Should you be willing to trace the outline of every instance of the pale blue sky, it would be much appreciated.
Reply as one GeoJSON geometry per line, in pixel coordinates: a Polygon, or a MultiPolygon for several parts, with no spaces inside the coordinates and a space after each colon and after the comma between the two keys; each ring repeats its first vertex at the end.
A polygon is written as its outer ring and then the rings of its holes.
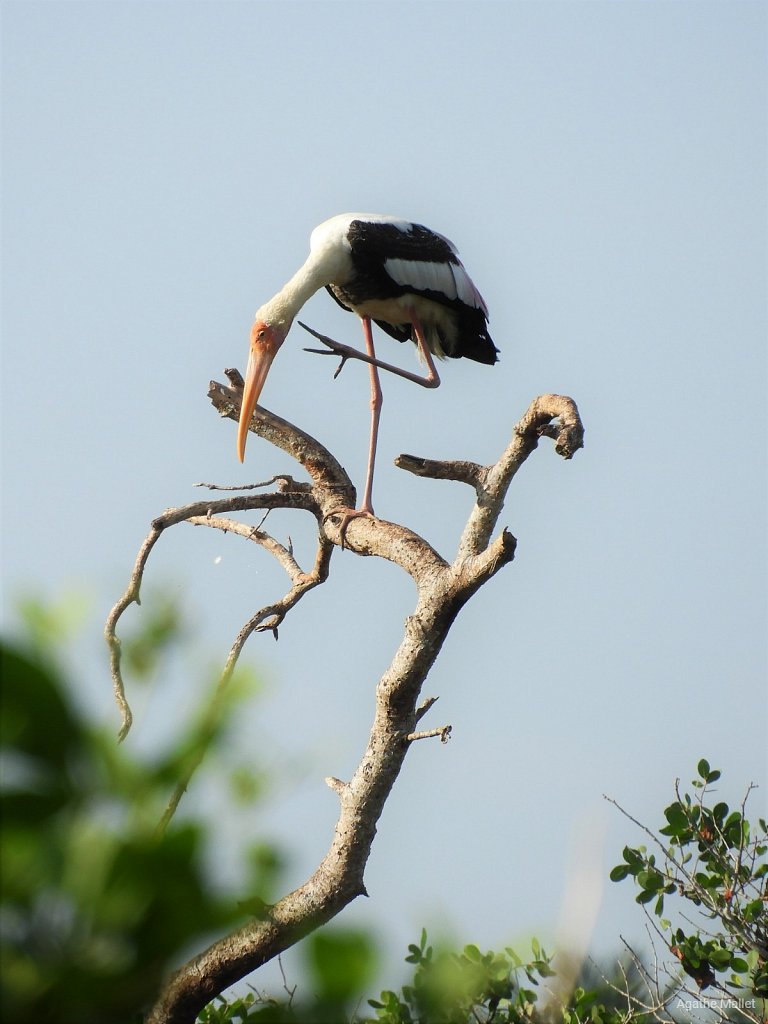
{"type": "MultiPolygon", "coordinates": [[[[406,476],[391,465],[398,452],[492,461],[535,394],[558,390],[576,398],[587,426],[586,449],[566,465],[544,443],[515,481],[502,519],[519,540],[517,559],[464,609],[424,690],[441,698],[425,725],[453,723],[454,739],[414,748],[381,823],[367,875],[369,893],[341,918],[377,927],[396,962],[424,924],[487,947],[552,933],[563,897],[571,840],[585,821],[603,839],[606,872],[635,833],[600,800],[607,791],[649,823],[657,822],[676,775],[687,779],[702,754],[727,773],[723,797],[735,800],[749,780],[766,782],[765,514],[766,4],[754,2],[563,2],[559,3],[4,3],[4,189],[3,576],[7,623],[13,629],[15,597],[29,588],[53,599],[75,588],[91,597],[79,652],[88,665],[77,682],[99,717],[115,717],[100,632],[154,514],[197,497],[195,481],[244,482],[294,468],[264,441],[250,439],[245,470],[235,460],[235,424],[218,419],[206,400],[207,381],[246,359],[251,315],[301,265],[312,227],[334,213],[364,209],[417,219],[453,238],[489,306],[499,366],[450,363],[435,394],[387,379],[375,500],[380,515],[410,524],[450,558],[469,505],[468,490],[406,476]]],[[[323,776],[350,774],[369,732],[375,681],[388,662],[413,601],[412,586],[391,566],[336,552],[331,583],[304,600],[274,642],[262,636],[246,652],[268,678],[268,695],[243,717],[242,759],[255,747],[283,779],[277,800],[250,819],[222,823],[221,872],[236,871],[236,836],[243,831],[281,840],[292,854],[289,885],[302,881],[326,849],[337,807],[323,776]]],[[[149,579],[178,593],[196,625],[195,645],[150,697],[137,693],[136,746],[158,741],[190,694],[187,666],[222,658],[238,625],[284,585],[265,555],[214,533],[178,529],[162,539],[149,579]]],[[[366,373],[353,365],[334,383],[329,364],[304,353],[297,329],[279,353],[263,403],[321,438],[362,486],[368,417],[366,373]]],[[[617,934],[643,936],[629,888],[606,885],[595,949],[615,949],[617,934]]],[[[319,294],[303,314],[316,328],[359,345],[359,325],[319,294]]],[[[270,528],[311,558],[312,524],[287,514],[270,518],[270,528]]],[[[413,354],[382,337],[381,353],[413,369],[413,354]]],[[[188,797],[215,809],[222,798],[203,784],[188,797]]]]}

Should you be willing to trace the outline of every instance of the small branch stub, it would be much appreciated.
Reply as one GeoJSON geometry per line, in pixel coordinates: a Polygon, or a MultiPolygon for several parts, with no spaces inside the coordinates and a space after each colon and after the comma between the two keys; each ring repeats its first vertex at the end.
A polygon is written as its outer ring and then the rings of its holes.
{"type": "Polygon", "coordinates": [[[406,736],[406,740],[410,743],[419,740],[436,737],[439,737],[443,744],[447,743],[450,738],[452,731],[452,725],[447,725],[435,729],[411,733],[406,736]]]}
{"type": "Polygon", "coordinates": [[[428,459],[403,453],[394,460],[397,467],[417,476],[435,479],[441,479],[464,483],[472,487],[477,491],[481,486],[487,471],[485,467],[473,462],[462,460],[441,461],[428,459]]]}
{"type": "Polygon", "coordinates": [[[416,710],[415,718],[418,723],[429,711],[439,698],[436,696],[431,696],[426,698],[420,706],[416,710]]]}

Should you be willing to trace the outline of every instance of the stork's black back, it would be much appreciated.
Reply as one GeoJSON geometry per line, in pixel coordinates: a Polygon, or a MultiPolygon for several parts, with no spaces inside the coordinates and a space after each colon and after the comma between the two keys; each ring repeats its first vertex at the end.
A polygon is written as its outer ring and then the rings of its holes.
{"type": "MultiPolygon", "coordinates": [[[[456,334],[448,338],[438,325],[434,325],[446,355],[452,358],[468,358],[478,362],[491,365],[497,362],[497,350],[488,333],[485,309],[425,285],[414,278],[410,284],[397,281],[386,271],[387,260],[402,260],[417,264],[451,265],[466,273],[452,244],[444,237],[419,224],[410,224],[406,231],[396,224],[376,221],[355,220],[350,223],[347,237],[355,270],[354,277],[342,286],[330,285],[327,290],[339,305],[348,310],[371,299],[388,299],[414,293],[432,301],[453,312],[456,334]]],[[[402,342],[411,340],[411,325],[375,320],[376,324],[391,337],[402,342]]]]}

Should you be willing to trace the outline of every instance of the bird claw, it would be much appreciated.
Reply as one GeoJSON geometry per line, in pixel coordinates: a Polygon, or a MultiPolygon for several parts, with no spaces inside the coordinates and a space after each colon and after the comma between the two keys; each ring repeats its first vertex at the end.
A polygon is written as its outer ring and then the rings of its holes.
{"type": "Polygon", "coordinates": [[[339,528],[341,549],[345,551],[346,545],[345,541],[348,527],[352,519],[364,517],[375,519],[375,515],[372,510],[366,509],[351,509],[350,508],[337,510],[325,516],[323,522],[327,521],[331,517],[341,514],[342,520],[339,528]]]}
{"type": "Polygon", "coordinates": [[[323,348],[305,348],[304,352],[312,352],[316,355],[338,355],[341,360],[334,375],[334,381],[336,379],[344,368],[345,361],[350,357],[343,352],[330,352],[323,348]]]}
{"type": "Polygon", "coordinates": [[[305,348],[304,351],[314,354],[337,356],[340,358],[340,363],[334,374],[335,380],[338,376],[349,358],[360,358],[361,354],[356,349],[338,342],[333,339],[318,332],[302,322],[298,321],[299,325],[305,330],[327,346],[327,349],[305,348]]]}

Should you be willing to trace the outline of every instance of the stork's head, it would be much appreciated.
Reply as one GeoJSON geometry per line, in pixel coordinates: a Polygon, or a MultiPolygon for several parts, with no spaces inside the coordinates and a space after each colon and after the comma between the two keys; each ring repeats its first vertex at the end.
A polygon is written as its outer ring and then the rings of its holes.
{"type": "Polygon", "coordinates": [[[243,461],[250,422],[271,365],[291,326],[291,321],[266,319],[258,314],[251,330],[250,341],[250,349],[238,429],[237,448],[239,460],[243,461]]]}

